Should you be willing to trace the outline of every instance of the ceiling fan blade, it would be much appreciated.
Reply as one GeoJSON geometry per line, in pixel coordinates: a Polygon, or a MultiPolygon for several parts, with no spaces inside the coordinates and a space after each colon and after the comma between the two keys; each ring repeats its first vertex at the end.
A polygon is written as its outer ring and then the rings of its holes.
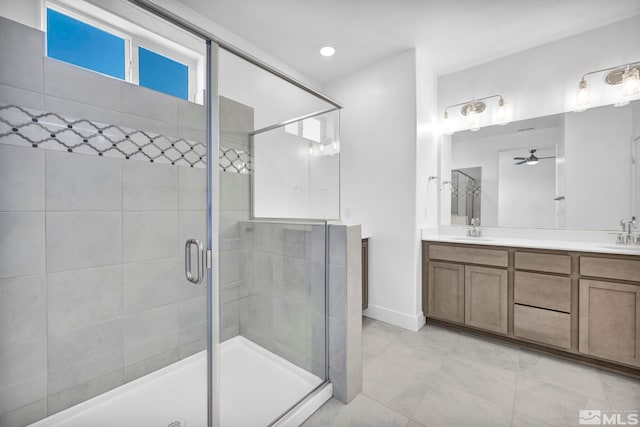
{"type": "Polygon", "coordinates": [[[514,157],[513,160],[526,160],[526,158],[524,157],[514,157]]]}
{"type": "Polygon", "coordinates": [[[538,159],[551,159],[556,158],[555,156],[552,156],[548,157],[538,157],[538,159]]]}
{"type": "Polygon", "coordinates": [[[519,165],[523,164],[527,162],[527,159],[525,159],[519,162],[515,163],[515,165],[519,165]]]}

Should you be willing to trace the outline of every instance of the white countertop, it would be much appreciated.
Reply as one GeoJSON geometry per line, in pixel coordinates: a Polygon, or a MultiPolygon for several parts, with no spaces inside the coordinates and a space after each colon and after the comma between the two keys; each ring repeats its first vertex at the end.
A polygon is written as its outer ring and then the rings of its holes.
{"type": "Polygon", "coordinates": [[[574,241],[525,239],[485,236],[478,238],[444,234],[432,234],[423,229],[422,236],[422,240],[434,241],[450,243],[471,244],[489,246],[501,246],[542,249],[571,251],[582,252],[590,252],[632,255],[640,256],[640,245],[617,245],[614,243],[602,243],[574,241]]]}

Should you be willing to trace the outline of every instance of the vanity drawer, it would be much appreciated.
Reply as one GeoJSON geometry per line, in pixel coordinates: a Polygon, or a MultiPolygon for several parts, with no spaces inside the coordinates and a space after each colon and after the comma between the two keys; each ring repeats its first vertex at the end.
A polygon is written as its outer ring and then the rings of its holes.
{"type": "Polygon", "coordinates": [[[514,336],[566,349],[570,349],[571,345],[571,318],[570,314],[516,304],[514,304],[514,336]]]}
{"type": "Polygon", "coordinates": [[[564,274],[571,274],[571,258],[569,255],[547,254],[528,252],[515,252],[515,268],[517,269],[537,271],[564,274]]]}
{"type": "Polygon", "coordinates": [[[640,260],[635,260],[581,256],[580,259],[580,275],[584,276],[640,282],[640,260]]]}
{"type": "Polygon", "coordinates": [[[571,312],[571,281],[569,277],[535,273],[516,271],[514,282],[514,297],[516,303],[566,312],[571,312]]]}
{"type": "Polygon", "coordinates": [[[508,267],[508,250],[490,249],[439,245],[429,244],[429,258],[446,261],[451,261],[463,263],[476,264],[501,267],[508,267]]]}

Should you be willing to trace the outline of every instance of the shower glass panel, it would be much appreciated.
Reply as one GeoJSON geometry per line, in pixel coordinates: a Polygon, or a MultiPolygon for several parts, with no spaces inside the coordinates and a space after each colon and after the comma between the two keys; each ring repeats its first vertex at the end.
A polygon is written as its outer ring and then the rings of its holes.
{"type": "MultiPolygon", "coordinates": [[[[48,57],[43,31],[0,17],[0,147],[0,396],[0,426],[42,425],[86,426],[97,425],[207,425],[206,349],[207,343],[206,281],[195,284],[185,279],[185,241],[191,238],[206,242],[205,106],[201,105],[203,75],[191,87],[188,101],[48,57]]],[[[204,74],[205,42],[125,2],[105,2],[104,9],[98,9],[98,2],[69,1],[61,12],[87,18],[87,22],[132,22],[138,28],[136,35],[153,34],[156,43],[165,38],[168,45],[184,57],[192,58],[193,75],[204,74]]]]}
{"type": "Polygon", "coordinates": [[[338,219],[340,210],[339,204],[340,160],[339,121],[339,109],[326,113],[288,122],[284,125],[264,130],[259,130],[253,134],[253,156],[256,165],[253,182],[253,213],[256,218],[305,218],[338,219]]]}
{"type": "Polygon", "coordinates": [[[337,196],[339,149],[337,112],[319,115],[314,113],[333,109],[331,105],[226,51],[220,51],[220,245],[220,364],[221,426],[261,426],[273,424],[311,393],[327,383],[326,349],[326,273],[327,223],[313,218],[337,218],[337,196]],[[308,190],[311,182],[318,183],[318,190],[330,188],[313,206],[318,213],[312,213],[308,198],[302,208],[283,203],[276,216],[259,215],[256,192],[271,187],[276,198],[284,176],[288,185],[308,190]],[[310,146],[335,141],[333,156],[310,158],[310,146]],[[323,177],[324,181],[314,177],[313,173],[323,177]],[[238,411],[239,407],[252,409],[238,411]]]}

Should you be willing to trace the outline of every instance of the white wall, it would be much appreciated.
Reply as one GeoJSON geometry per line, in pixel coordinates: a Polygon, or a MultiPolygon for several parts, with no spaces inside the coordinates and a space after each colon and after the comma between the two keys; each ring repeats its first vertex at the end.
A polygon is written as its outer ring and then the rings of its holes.
{"type": "Polygon", "coordinates": [[[416,264],[417,254],[416,211],[416,55],[414,51],[408,51],[328,84],[325,89],[331,95],[344,102],[345,108],[341,113],[341,174],[342,188],[341,201],[342,217],[345,221],[362,224],[364,236],[370,236],[369,251],[369,307],[367,315],[410,328],[416,328],[416,264]]]}
{"type": "Polygon", "coordinates": [[[610,106],[589,110],[579,114],[567,114],[565,118],[566,184],[566,204],[567,228],[609,229],[617,229],[620,219],[631,219],[631,160],[632,114],[635,108],[635,122],[640,122],[638,101],[631,106],[616,108],[610,106]]]}
{"type": "MultiPolygon", "coordinates": [[[[541,159],[536,165],[516,164],[512,158],[523,156],[522,149],[498,151],[498,226],[506,227],[556,228],[556,202],[554,201],[556,188],[556,172],[555,159],[541,159]]],[[[537,146],[536,157],[555,157],[556,151],[556,146],[547,147],[537,146]]]]}
{"type": "Polygon", "coordinates": [[[429,180],[429,176],[439,176],[440,143],[437,108],[437,78],[434,72],[434,59],[430,57],[427,49],[419,48],[416,51],[416,108],[417,134],[415,162],[416,166],[415,187],[415,201],[414,251],[413,270],[415,275],[413,292],[415,296],[414,308],[417,318],[415,329],[419,328],[424,322],[422,310],[422,263],[421,228],[434,228],[438,226],[440,215],[438,204],[438,180],[429,180]]]}
{"type": "MultiPolygon", "coordinates": [[[[640,15],[632,18],[522,52],[438,78],[438,107],[441,115],[446,106],[497,93],[503,95],[509,107],[512,121],[575,110],[575,90],[584,73],[639,60],[640,56],[640,15]]],[[[608,86],[603,82],[603,75],[595,75],[587,78],[592,88],[592,106],[609,104],[620,98],[619,88],[608,86]]],[[[488,114],[484,114],[484,125],[491,121],[495,103],[490,103],[488,114]]],[[[458,111],[454,110],[451,118],[460,117],[458,111]]]]}

